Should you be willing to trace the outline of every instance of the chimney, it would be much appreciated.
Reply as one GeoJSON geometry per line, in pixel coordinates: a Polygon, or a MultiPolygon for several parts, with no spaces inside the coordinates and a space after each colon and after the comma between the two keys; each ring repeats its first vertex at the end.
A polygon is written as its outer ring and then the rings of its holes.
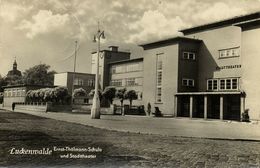
{"type": "Polygon", "coordinates": [[[110,51],[118,52],[118,46],[109,46],[108,49],[109,47],[110,51]]]}

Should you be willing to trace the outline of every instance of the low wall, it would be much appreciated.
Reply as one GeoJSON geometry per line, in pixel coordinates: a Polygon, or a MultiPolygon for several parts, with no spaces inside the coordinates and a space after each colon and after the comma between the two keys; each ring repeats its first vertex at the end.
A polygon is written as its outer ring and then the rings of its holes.
{"type": "Polygon", "coordinates": [[[23,103],[19,104],[21,103],[16,103],[15,105],[15,109],[20,110],[36,111],[43,112],[48,112],[46,111],[53,112],[71,112],[72,110],[71,106],[69,105],[59,105],[48,103],[23,103]]]}
{"type": "Polygon", "coordinates": [[[34,111],[45,112],[47,111],[47,104],[16,104],[15,107],[15,109],[22,110],[34,111]]]}

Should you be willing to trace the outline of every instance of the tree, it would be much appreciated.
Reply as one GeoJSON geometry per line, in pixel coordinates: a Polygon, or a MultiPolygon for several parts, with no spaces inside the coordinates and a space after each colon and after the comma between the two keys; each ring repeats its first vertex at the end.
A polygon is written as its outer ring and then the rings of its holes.
{"type": "Polygon", "coordinates": [[[110,102],[111,105],[113,102],[114,97],[115,99],[116,93],[116,88],[111,86],[107,86],[109,87],[106,87],[102,94],[102,96],[110,102]]]}
{"type": "Polygon", "coordinates": [[[137,92],[134,90],[130,90],[126,92],[125,95],[125,99],[128,99],[130,103],[130,110],[132,106],[132,101],[137,99],[138,97],[137,92]]]}
{"type": "Polygon", "coordinates": [[[21,76],[15,75],[14,75],[4,78],[4,84],[7,85],[16,85],[23,84],[23,78],[21,76]]]}
{"type": "Polygon", "coordinates": [[[124,89],[118,89],[116,93],[116,97],[119,99],[120,99],[121,104],[121,108],[123,106],[123,102],[125,98],[126,88],[122,88],[124,89]]]}
{"type": "Polygon", "coordinates": [[[6,86],[7,84],[4,78],[2,78],[1,74],[0,76],[0,92],[3,92],[4,91],[3,86],[6,86]]]}
{"type": "Polygon", "coordinates": [[[75,89],[73,92],[73,97],[83,97],[87,96],[87,94],[86,90],[82,88],[77,88],[79,89],[75,89]]]}
{"type": "Polygon", "coordinates": [[[49,86],[53,85],[54,81],[54,74],[57,72],[53,71],[49,71],[50,67],[49,65],[44,64],[40,64],[25,70],[25,71],[23,75],[23,81],[25,84],[38,85],[49,85],[49,86]]]}
{"type": "Polygon", "coordinates": [[[45,88],[34,90],[29,90],[26,95],[27,101],[34,102],[53,102],[60,103],[65,104],[63,103],[68,103],[70,98],[68,91],[69,90],[65,87],[57,87],[53,88],[45,88]]]}

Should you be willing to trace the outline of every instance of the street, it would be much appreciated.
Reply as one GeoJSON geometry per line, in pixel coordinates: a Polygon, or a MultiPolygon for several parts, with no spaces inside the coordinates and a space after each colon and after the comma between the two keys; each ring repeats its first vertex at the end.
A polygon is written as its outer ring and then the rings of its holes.
{"type": "Polygon", "coordinates": [[[259,167],[260,163],[260,142],[256,141],[244,141],[220,140],[197,138],[189,138],[158,135],[121,132],[108,130],[72,123],[25,114],[1,110],[0,115],[0,167],[81,167],[259,167]],[[19,153],[23,150],[43,150],[52,150],[52,154],[26,154],[26,152],[19,153]],[[18,154],[10,154],[16,150],[18,154]]]}

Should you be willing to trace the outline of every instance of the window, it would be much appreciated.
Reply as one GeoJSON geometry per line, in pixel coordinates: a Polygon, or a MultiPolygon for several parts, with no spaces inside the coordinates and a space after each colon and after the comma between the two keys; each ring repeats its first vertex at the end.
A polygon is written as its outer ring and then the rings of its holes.
{"type": "Polygon", "coordinates": [[[224,90],[225,88],[225,84],[226,86],[225,82],[224,78],[223,80],[222,78],[220,81],[220,90],[224,90]]]}
{"type": "Polygon", "coordinates": [[[111,80],[111,86],[122,86],[122,79],[114,79],[116,80],[111,80]]]}
{"type": "Polygon", "coordinates": [[[162,80],[163,74],[162,76],[163,72],[162,74],[163,70],[163,60],[162,58],[163,54],[157,54],[156,69],[156,102],[158,103],[162,102],[162,80]]]}
{"type": "Polygon", "coordinates": [[[194,60],[195,60],[195,53],[193,52],[183,52],[183,59],[194,60]]]}
{"type": "Polygon", "coordinates": [[[126,72],[128,72],[139,71],[140,69],[139,63],[131,63],[133,64],[128,64],[126,67],[126,72]]]}
{"type": "Polygon", "coordinates": [[[94,87],[94,80],[93,79],[89,79],[88,82],[88,86],[92,87],[93,85],[94,87]]]}
{"type": "Polygon", "coordinates": [[[22,89],[21,94],[21,96],[26,96],[26,90],[24,89],[22,89]]]}
{"type": "Polygon", "coordinates": [[[19,89],[18,88],[16,96],[20,97],[21,95],[21,90],[19,89]]]}
{"type": "Polygon", "coordinates": [[[231,79],[226,79],[226,89],[229,90],[231,89],[231,79]]]}
{"type": "Polygon", "coordinates": [[[194,80],[192,79],[182,79],[182,84],[183,86],[194,87],[194,80]]]}
{"type": "Polygon", "coordinates": [[[232,79],[232,89],[234,90],[238,89],[238,79],[232,79]]]}
{"type": "Polygon", "coordinates": [[[207,90],[217,90],[218,88],[218,80],[216,79],[210,79],[208,80],[207,81],[207,90]]]}
{"type": "Polygon", "coordinates": [[[77,78],[75,78],[73,83],[74,85],[83,86],[83,83],[84,85],[83,79],[77,78]]]}
{"type": "Polygon", "coordinates": [[[126,80],[126,86],[132,86],[137,85],[135,82],[135,78],[129,78],[127,79],[126,80]]]}
{"type": "Polygon", "coordinates": [[[224,49],[219,50],[219,57],[222,58],[235,57],[239,56],[239,47],[234,48],[224,49]]]}

